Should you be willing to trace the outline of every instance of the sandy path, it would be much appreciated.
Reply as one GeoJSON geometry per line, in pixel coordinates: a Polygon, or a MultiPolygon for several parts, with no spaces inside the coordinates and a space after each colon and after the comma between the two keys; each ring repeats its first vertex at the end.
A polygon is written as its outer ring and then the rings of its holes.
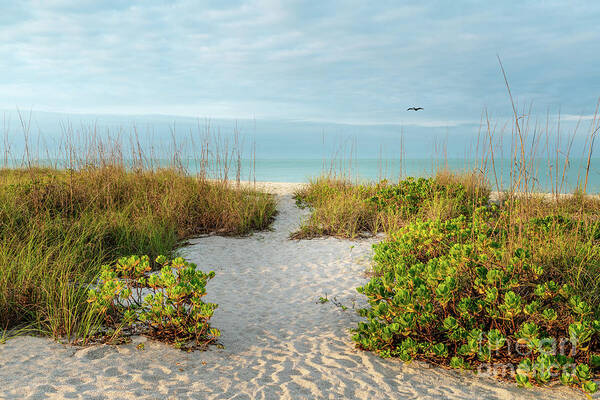
{"type": "Polygon", "coordinates": [[[135,338],[134,343],[121,346],[97,346],[81,349],[56,343],[44,338],[18,337],[0,346],[0,399],[74,398],[97,399],[196,399],[200,398],[271,399],[285,398],[296,399],[325,398],[329,399],[440,398],[569,398],[581,396],[578,392],[562,388],[552,391],[545,389],[526,390],[469,374],[460,374],[416,363],[407,365],[395,360],[383,360],[371,354],[354,349],[348,330],[358,319],[352,308],[353,303],[362,304],[354,288],[365,282],[364,272],[369,265],[372,241],[365,240],[352,242],[332,238],[290,242],[286,237],[308,213],[296,208],[290,194],[293,185],[280,184],[267,187],[280,195],[279,213],[272,230],[245,238],[227,238],[212,236],[197,239],[181,252],[204,270],[215,269],[216,277],[209,285],[209,299],[220,304],[212,324],[221,329],[223,349],[212,348],[206,352],[185,353],[156,342],[146,342],[143,350],[136,349],[136,343],[146,339],[135,338]],[[331,303],[318,304],[316,300],[325,295],[334,298],[350,308],[345,311],[331,303]]]}

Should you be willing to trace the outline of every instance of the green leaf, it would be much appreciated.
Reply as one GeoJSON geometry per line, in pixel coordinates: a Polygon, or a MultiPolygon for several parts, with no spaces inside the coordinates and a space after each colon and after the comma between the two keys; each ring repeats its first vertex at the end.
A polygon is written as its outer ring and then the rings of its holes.
{"type": "Polygon", "coordinates": [[[592,394],[597,392],[598,390],[598,385],[596,382],[592,381],[587,381],[582,383],[582,389],[586,392],[592,394]]]}

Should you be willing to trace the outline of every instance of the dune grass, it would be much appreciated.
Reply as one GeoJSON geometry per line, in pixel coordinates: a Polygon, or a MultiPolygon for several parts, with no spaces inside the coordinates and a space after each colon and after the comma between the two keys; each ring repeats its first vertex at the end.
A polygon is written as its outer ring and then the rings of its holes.
{"type": "Polygon", "coordinates": [[[415,219],[440,218],[451,218],[488,201],[490,192],[480,176],[474,173],[461,175],[454,174],[448,171],[439,171],[434,178],[409,178],[396,184],[385,180],[378,183],[354,184],[350,181],[330,178],[326,176],[315,179],[295,193],[296,202],[301,207],[310,207],[312,212],[308,220],[291,237],[295,239],[303,239],[321,236],[333,236],[347,238],[371,236],[381,232],[389,233],[397,230],[415,219]]]}
{"type": "Polygon", "coordinates": [[[269,227],[276,211],[276,204],[271,195],[224,181],[189,176],[177,168],[157,169],[128,169],[117,163],[69,170],[37,167],[0,170],[0,298],[0,328],[25,328],[32,332],[70,339],[87,335],[94,324],[94,318],[87,304],[87,287],[97,274],[101,265],[131,254],[147,255],[152,259],[161,254],[171,256],[182,240],[201,234],[212,232],[224,235],[242,235],[269,227]]]}

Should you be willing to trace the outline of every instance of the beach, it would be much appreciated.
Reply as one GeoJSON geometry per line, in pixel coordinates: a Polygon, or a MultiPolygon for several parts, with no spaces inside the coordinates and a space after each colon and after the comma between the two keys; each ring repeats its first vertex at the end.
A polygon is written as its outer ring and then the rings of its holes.
{"type": "Polygon", "coordinates": [[[598,71],[600,2],[369,2],[250,0],[226,1],[37,1],[4,1],[0,13],[0,339],[0,400],[33,399],[592,399],[600,400],[600,76],[598,71]]]}
{"type": "Polygon", "coordinates": [[[510,382],[501,382],[468,372],[460,373],[417,362],[405,363],[395,359],[383,359],[372,353],[356,349],[349,331],[360,318],[354,310],[366,304],[355,288],[368,281],[366,274],[371,262],[372,246],[379,238],[348,240],[325,238],[298,241],[287,238],[310,212],[296,207],[292,194],[299,184],[279,183],[261,183],[256,185],[277,195],[279,203],[277,216],[271,230],[256,233],[246,237],[224,237],[211,235],[191,240],[179,253],[205,271],[214,270],[217,276],[208,284],[208,300],[220,304],[210,323],[222,331],[218,346],[210,346],[208,351],[183,352],[167,345],[135,336],[131,343],[122,345],[96,345],[83,348],[55,342],[47,338],[19,336],[0,346],[0,399],[43,399],[47,398],[100,399],[278,399],[349,398],[366,399],[403,398],[436,399],[491,398],[495,399],[562,398],[584,397],[581,392],[563,387],[523,389],[510,382]]]}

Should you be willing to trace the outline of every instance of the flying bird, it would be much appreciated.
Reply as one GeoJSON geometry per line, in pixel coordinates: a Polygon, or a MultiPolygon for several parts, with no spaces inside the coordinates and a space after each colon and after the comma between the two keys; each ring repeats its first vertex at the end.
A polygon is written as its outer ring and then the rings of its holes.
{"type": "Polygon", "coordinates": [[[407,111],[411,110],[416,111],[423,110],[423,108],[421,107],[411,107],[407,109],[407,111]]]}

